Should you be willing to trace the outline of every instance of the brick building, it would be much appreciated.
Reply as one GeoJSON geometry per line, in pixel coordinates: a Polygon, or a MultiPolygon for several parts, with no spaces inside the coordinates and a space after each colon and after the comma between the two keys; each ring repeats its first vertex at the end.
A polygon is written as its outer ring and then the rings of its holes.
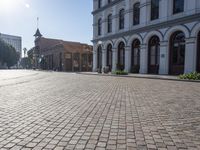
{"type": "Polygon", "coordinates": [[[34,66],[36,68],[47,70],[66,71],[71,72],[88,71],[92,71],[92,61],[93,57],[92,50],[93,49],[90,45],[77,42],[66,41],[55,39],[43,38],[38,28],[35,35],[35,46],[33,54],[34,66]]]}

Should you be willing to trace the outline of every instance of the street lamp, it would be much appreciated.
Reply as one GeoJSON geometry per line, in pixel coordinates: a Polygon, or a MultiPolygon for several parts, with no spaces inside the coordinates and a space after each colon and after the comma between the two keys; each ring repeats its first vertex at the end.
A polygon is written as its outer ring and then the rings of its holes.
{"type": "Polygon", "coordinates": [[[98,45],[102,45],[103,42],[102,41],[98,41],[97,45],[98,43],[98,45]]]}

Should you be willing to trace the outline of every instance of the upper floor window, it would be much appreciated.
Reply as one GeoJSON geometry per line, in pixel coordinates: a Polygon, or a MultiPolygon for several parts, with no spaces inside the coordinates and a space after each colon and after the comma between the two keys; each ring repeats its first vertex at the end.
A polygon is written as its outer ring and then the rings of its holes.
{"type": "Polygon", "coordinates": [[[136,3],[135,5],[134,3],[133,10],[133,25],[138,25],[140,22],[140,3],[136,3]]]}
{"type": "Polygon", "coordinates": [[[98,8],[101,8],[102,6],[102,0],[98,0],[98,8]]]}
{"type": "Polygon", "coordinates": [[[159,18],[159,1],[161,0],[151,0],[151,20],[154,20],[159,18]]]}
{"type": "Polygon", "coordinates": [[[112,2],[111,0],[108,0],[108,4],[112,2]]]}
{"type": "Polygon", "coordinates": [[[112,14],[108,15],[108,19],[107,17],[108,21],[108,33],[112,32],[112,14]]]}
{"type": "Polygon", "coordinates": [[[175,14],[180,13],[184,11],[184,0],[173,0],[173,14],[175,14]]]}
{"type": "Polygon", "coordinates": [[[102,21],[101,17],[98,21],[98,35],[101,35],[102,33],[102,21]]]}
{"type": "Polygon", "coordinates": [[[123,9],[121,9],[119,13],[119,29],[124,29],[125,13],[125,10],[123,9]]]}

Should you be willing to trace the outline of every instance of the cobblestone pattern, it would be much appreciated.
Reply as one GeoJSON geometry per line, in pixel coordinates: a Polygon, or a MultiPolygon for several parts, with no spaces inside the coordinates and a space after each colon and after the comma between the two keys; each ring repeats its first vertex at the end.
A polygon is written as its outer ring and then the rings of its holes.
{"type": "Polygon", "coordinates": [[[37,150],[44,149],[66,150],[79,149],[95,149],[99,150],[110,149],[149,150],[159,149],[160,150],[181,150],[185,149],[194,150],[200,149],[200,84],[183,82],[142,79],[112,77],[92,76],[74,74],[47,72],[25,71],[5,71],[0,73],[0,149],[10,149],[15,150],[22,149],[26,150],[31,149],[37,150]]]}

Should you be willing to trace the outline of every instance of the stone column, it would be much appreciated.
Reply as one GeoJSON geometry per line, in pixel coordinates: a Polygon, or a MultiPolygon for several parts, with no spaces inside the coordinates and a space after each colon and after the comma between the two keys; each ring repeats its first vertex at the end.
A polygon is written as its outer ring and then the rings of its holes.
{"type": "Polygon", "coordinates": [[[167,48],[168,42],[167,41],[163,41],[161,42],[160,43],[160,61],[159,70],[159,74],[164,74],[162,75],[168,74],[169,58],[168,49],[167,51],[168,46],[167,48]]]}
{"type": "Polygon", "coordinates": [[[140,53],[140,73],[143,74],[147,74],[148,72],[148,49],[146,44],[141,44],[140,53]]]}
{"type": "Polygon", "coordinates": [[[112,71],[116,71],[117,57],[117,50],[118,49],[114,48],[112,50],[112,71]]]}
{"type": "Polygon", "coordinates": [[[148,21],[149,23],[150,17],[150,12],[149,14],[150,10],[150,1],[145,0],[141,0],[140,5],[141,3],[140,8],[140,22],[141,26],[145,26],[147,23],[148,21]]]}
{"type": "MultiPolygon", "coordinates": [[[[98,31],[97,26],[97,22],[96,24],[95,19],[92,20],[94,20],[93,23],[93,38],[94,40],[97,36],[97,29],[98,31]]],[[[94,16],[93,18],[95,18],[94,16]]]]}
{"type": "Polygon", "coordinates": [[[125,30],[129,30],[130,26],[130,20],[131,22],[130,13],[130,6],[131,8],[130,4],[130,0],[125,0],[125,30]]]}
{"type": "Polygon", "coordinates": [[[131,47],[127,47],[129,46],[125,47],[125,70],[126,72],[130,72],[131,66],[131,47]]]}
{"type": "Polygon", "coordinates": [[[187,1],[189,0],[184,0],[185,5],[183,6],[185,6],[184,9],[188,16],[189,15],[195,14],[197,9],[196,10],[197,6],[197,2],[195,2],[200,0],[191,0],[187,1]]]}
{"type": "Polygon", "coordinates": [[[104,49],[102,49],[102,73],[103,71],[106,66],[106,50],[104,49]]]}
{"type": "Polygon", "coordinates": [[[167,19],[168,15],[168,9],[169,9],[168,5],[169,1],[167,0],[161,0],[160,2],[159,9],[160,15],[159,13],[160,16],[159,17],[161,21],[165,21],[167,19]]]}
{"type": "Polygon", "coordinates": [[[94,47],[93,50],[93,72],[96,72],[97,70],[97,53],[94,47]]]}
{"type": "Polygon", "coordinates": [[[107,0],[102,0],[102,7],[106,5],[107,4],[107,0]]]}
{"type": "Polygon", "coordinates": [[[106,11],[103,11],[102,24],[102,35],[105,36],[107,32],[107,22],[106,11]]]}
{"type": "Polygon", "coordinates": [[[115,4],[113,7],[113,21],[112,25],[113,33],[117,33],[119,27],[118,22],[118,16],[117,7],[115,4]]]}
{"type": "Polygon", "coordinates": [[[197,49],[195,42],[196,38],[189,38],[187,39],[186,40],[185,55],[185,71],[183,72],[188,73],[190,73],[195,71],[196,69],[196,47],[197,49]]]}

